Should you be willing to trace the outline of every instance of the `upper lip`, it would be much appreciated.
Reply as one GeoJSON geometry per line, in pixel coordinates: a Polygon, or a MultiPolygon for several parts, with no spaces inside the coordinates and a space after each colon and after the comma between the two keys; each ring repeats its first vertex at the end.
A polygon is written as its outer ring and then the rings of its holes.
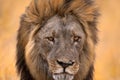
{"type": "Polygon", "coordinates": [[[70,76],[74,75],[66,72],[62,72],[60,73],[52,73],[55,75],[65,74],[72,75],[70,76]]]}

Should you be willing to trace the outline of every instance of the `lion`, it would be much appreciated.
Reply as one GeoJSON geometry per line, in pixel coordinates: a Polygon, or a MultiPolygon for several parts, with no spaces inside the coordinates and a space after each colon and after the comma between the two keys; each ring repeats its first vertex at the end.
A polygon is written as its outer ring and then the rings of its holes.
{"type": "Polygon", "coordinates": [[[30,4],[21,18],[20,27],[18,31],[17,40],[17,48],[16,65],[19,76],[20,76],[20,80],[93,80],[94,65],[95,55],[95,46],[97,42],[97,28],[96,26],[99,13],[97,8],[93,0],[32,0],[30,4]]]}

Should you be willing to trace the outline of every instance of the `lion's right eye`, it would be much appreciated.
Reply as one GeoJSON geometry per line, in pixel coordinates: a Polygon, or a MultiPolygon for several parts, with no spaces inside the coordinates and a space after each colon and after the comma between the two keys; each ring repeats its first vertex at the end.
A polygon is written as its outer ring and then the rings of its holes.
{"type": "Polygon", "coordinates": [[[55,42],[54,37],[47,37],[48,40],[52,42],[54,42],[54,40],[55,42]]]}
{"type": "Polygon", "coordinates": [[[74,36],[74,42],[76,42],[80,41],[81,37],[79,36],[74,36]]]}

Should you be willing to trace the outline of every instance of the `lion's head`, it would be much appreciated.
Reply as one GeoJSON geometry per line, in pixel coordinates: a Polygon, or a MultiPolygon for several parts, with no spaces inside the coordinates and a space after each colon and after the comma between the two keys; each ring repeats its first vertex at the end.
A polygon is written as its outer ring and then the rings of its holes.
{"type": "Polygon", "coordinates": [[[33,0],[30,5],[27,9],[25,14],[23,16],[21,22],[21,26],[18,33],[17,54],[17,68],[19,73],[21,73],[21,80],[73,80],[92,80],[93,71],[94,55],[94,51],[95,43],[97,42],[96,31],[96,18],[98,14],[97,9],[93,6],[93,2],[90,0],[38,0],[33,0]]]}

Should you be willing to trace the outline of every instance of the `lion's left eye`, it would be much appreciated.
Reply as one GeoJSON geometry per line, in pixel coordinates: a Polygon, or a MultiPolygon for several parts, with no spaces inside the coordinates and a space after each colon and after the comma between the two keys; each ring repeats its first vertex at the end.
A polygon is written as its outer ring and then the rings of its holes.
{"type": "Polygon", "coordinates": [[[54,42],[54,40],[55,42],[54,37],[47,37],[48,40],[54,42]]]}
{"type": "Polygon", "coordinates": [[[81,37],[79,36],[74,36],[74,42],[77,42],[81,40],[81,37]]]}

